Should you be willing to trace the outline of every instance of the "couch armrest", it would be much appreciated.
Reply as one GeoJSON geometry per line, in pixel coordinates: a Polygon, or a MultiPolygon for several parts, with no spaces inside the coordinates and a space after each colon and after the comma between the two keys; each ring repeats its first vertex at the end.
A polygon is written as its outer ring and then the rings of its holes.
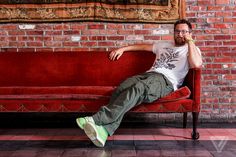
{"type": "Polygon", "coordinates": [[[188,86],[189,90],[190,88],[191,93],[190,98],[194,100],[193,112],[194,111],[198,111],[199,113],[200,109],[200,104],[201,88],[201,68],[191,68],[188,73],[183,84],[184,85],[188,86]]]}

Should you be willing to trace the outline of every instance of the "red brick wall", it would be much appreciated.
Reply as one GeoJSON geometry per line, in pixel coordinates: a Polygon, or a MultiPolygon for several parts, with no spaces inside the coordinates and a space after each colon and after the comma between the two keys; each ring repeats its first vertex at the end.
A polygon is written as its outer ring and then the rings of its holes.
{"type": "MultiPolygon", "coordinates": [[[[186,0],[186,9],[187,19],[191,20],[195,29],[194,33],[194,37],[197,41],[196,43],[202,51],[204,61],[204,65],[202,81],[202,109],[201,118],[214,120],[219,119],[231,120],[236,119],[236,32],[236,0],[186,0]]],[[[126,45],[137,43],[151,43],[157,40],[171,40],[173,33],[173,24],[137,24],[107,23],[79,22],[77,23],[30,23],[36,28],[30,29],[19,28],[25,26],[22,24],[0,24],[0,51],[40,51],[44,50],[57,51],[64,50],[68,51],[81,50],[109,50],[126,45]]]]}

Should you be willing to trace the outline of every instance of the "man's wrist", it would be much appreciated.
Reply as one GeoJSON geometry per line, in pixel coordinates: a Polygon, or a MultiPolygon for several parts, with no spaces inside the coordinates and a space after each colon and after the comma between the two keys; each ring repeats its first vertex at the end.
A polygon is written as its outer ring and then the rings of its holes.
{"type": "Polygon", "coordinates": [[[194,41],[191,37],[191,39],[187,39],[187,43],[191,43],[189,42],[195,43],[195,39],[194,41]]]}

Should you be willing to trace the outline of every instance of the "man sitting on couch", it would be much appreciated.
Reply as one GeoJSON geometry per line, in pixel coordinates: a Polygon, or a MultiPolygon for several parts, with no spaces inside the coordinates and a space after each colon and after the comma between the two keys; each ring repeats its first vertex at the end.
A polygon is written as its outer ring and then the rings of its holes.
{"type": "Polygon", "coordinates": [[[134,45],[120,48],[111,52],[109,56],[111,60],[119,59],[125,51],[134,51],[138,50],[151,51],[156,54],[156,58],[152,67],[146,72],[142,74],[131,77],[122,82],[113,93],[108,104],[102,107],[97,113],[90,117],[80,117],[76,119],[78,126],[85,131],[86,134],[95,145],[99,147],[104,147],[108,135],[112,135],[119,126],[125,113],[134,107],[144,102],[146,103],[150,103],[166,95],[175,90],[182,85],[184,79],[190,68],[201,67],[202,61],[201,53],[198,47],[196,47],[192,38],[192,27],[189,21],[183,19],[177,21],[174,25],[174,41],[170,42],[162,41],[152,44],[134,45]]]}

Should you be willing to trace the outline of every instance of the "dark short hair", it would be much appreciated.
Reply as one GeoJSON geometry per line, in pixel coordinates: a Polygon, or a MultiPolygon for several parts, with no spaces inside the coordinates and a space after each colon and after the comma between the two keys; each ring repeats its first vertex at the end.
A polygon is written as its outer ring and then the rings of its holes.
{"type": "Polygon", "coordinates": [[[189,28],[189,30],[192,30],[192,26],[190,22],[188,20],[184,19],[179,19],[181,20],[176,21],[174,25],[174,31],[176,27],[178,24],[187,24],[189,28]]]}

